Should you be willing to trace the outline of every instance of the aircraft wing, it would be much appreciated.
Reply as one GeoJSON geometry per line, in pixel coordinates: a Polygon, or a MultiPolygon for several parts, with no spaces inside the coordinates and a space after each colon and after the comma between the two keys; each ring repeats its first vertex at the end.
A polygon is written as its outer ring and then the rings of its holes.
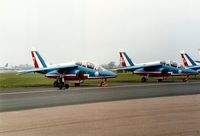
{"type": "Polygon", "coordinates": [[[152,64],[148,65],[143,65],[133,66],[123,67],[117,68],[117,71],[123,70],[132,72],[138,69],[143,68],[153,68],[158,67],[163,65],[161,64],[152,64]]]}
{"type": "Polygon", "coordinates": [[[69,69],[72,69],[77,67],[77,65],[69,65],[67,66],[62,66],[50,67],[42,68],[38,68],[27,70],[18,71],[18,74],[24,74],[34,72],[43,73],[47,73],[51,71],[57,70],[59,74],[60,72],[61,74],[65,71],[69,69]]]}

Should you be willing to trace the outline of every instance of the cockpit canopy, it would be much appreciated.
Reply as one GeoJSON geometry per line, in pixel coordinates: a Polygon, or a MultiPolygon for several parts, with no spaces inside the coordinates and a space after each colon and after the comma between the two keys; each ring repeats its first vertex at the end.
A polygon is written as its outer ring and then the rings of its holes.
{"type": "Polygon", "coordinates": [[[75,64],[79,66],[85,67],[91,69],[100,71],[104,71],[105,70],[102,66],[95,64],[91,62],[86,61],[84,62],[76,62],[75,64]]]}
{"type": "Polygon", "coordinates": [[[160,64],[168,65],[169,66],[177,68],[183,68],[183,65],[176,63],[178,62],[170,61],[160,61],[160,64]]]}

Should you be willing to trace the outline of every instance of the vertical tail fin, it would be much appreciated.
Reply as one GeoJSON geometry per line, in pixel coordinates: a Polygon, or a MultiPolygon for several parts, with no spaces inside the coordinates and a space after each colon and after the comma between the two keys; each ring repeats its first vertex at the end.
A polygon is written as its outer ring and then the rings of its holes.
{"type": "Polygon", "coordinates": [[[121,66],[125,66],[123,67],[130,66],[134,66],[134,64],[129,57],[125,52],[119,52],[120,56],[120,62],[121,66]]]}
{"type": "Polygon", "coordinates": [[[4,67],[8,67],[8,63],[6,63],[4,67]]]}
{"type": "Polygon", "coordinates": [[[193,59],[186,53],[185,52],[181,52],[181,56],[183,61],[184,66],[187,66],[185,67],[190,66],[196,66],[197,65],[193,59]]]}
{"type": "Polygon", "coordinates": [[[35,68],[42,68],[47,67],[47,66],[44,60],[40,55],[41,54],[37,53],[39,52],[34,49],[32,49],[31,52],[32,57],[35,68]]]}

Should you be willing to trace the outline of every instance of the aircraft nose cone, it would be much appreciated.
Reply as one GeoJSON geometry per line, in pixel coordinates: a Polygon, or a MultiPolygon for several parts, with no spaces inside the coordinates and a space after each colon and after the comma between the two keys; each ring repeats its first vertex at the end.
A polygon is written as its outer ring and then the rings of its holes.
{"type": "Polygon", "coordinates": [[[101,75],[104,76],[113,77],[117,77],[117,74],[113,72],[109,71],[102,71],[101,75]]]}
{"type": "Polygon", "coordinates": [[[113,72],[111,72],[111,76],[116,77],[117,77],[117,74],[113,72]]]}

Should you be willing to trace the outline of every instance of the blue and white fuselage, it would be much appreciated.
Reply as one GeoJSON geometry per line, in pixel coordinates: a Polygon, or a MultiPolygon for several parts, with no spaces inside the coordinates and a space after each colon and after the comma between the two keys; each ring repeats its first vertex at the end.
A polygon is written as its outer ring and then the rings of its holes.
{"type": "Polygon", "coordinates": [[[145,63],[138,65],[134,64],[132,61],[125,52],[120,52],[120,62],[122,67],[118,68],[118,70],[129,71],[133,73],[133,74],[137,74],[139,75],[146,76],[142,78],[143,83],[144,82],[146,81],[148,77],[155,77],[160,81],[161,81],[167,77],[170,76],[185,76],[184,82],[185,81],[186,81],[189,75],[193,75],[197,74],[197,71],[187,68],[180,66],[176,63],[172,61],[158,61],[151,63],[145,63]]]}
{"type": "Polygon", "coordinates": [[[112,78],[116,77],[116,74],[112,72],[105,69],[99,65],[94,65],[96,64],[86,61],[82,61],[84,62],[73,62],[71,63],[51,66],[49,66],[49,70],[45,71],[45,70],[43,71],[46,77],[51,78],[59,78],[61,73],[65,80],[79,80],[80,78],[77,74],[81,73],[80,72],[80,71],[84,73],[83,74],[81,80],[90,79],[99,79],[112,78]],[[68,67],[67,69],[65,68],[68,67]]]}
{"type": "Polygon", "coordinates": [[[65,63],[61,64],[51,65],[46,64],[44,60],[36,50],[32,50],[31,53],[33,61],[35,68],[30,70],[21,71],[22,73],[26,73],[33,72],[44,74],[47,78],[54,78],[57,80],[54,82],[54,86],[58,87],[61,89],[64,87],[68,88],[69,86],[65,81],[71,80],[75,80],[77,81],[76,85],[79,85],[82,80],[89,79],[102,79],[105,81],[102,81],[101,85],[105,82],[107,78],[115,78],[117,75],[114,73],[110,71],[105,69],[99,65],[97,65],[88,61],[79,62],[65,63]]]}

